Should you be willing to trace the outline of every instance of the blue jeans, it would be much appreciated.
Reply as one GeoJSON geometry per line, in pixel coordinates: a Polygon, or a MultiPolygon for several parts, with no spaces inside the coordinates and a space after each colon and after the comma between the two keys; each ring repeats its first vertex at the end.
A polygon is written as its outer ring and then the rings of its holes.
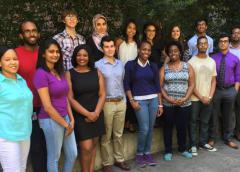
{"type": "Polygon", "coordinates": [[[149,154],[151,150],[152,138],[153,129],[157,113],[158,107],[158,98],[152,98],[154,99],[143,100],[139,100],[138,103],[139,103],[141,107],[139,110],[135,111],[139,127],[138,136],[137,153],[138,155],[149,154]]]}
{"type": "MultiPolygon", "coordinates": [[[[60,157],[62,145],[63,147],[64,153],[65,155],[63,168],[63,172],[71,172],[76,158],[77,156],[77,150],[75,136],[73,131],[69,136],[66,137],[64,136],[65,132],[65,128],[50,118],[47,119],[39,119],[39,122],[40,126],[43,130],[45,137],[46,141],[47,153],[47,168],[48,172],[58,172],[58,162],[60,157]]],[[[69,118],[67,114],[64,118],[67,122],[69,122],[69,118]]]]}

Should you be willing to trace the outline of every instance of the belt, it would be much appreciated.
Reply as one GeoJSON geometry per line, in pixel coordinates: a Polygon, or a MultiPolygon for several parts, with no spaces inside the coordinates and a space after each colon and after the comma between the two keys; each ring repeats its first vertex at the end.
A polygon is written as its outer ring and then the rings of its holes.
{"type": "Polygon", "coordinates": [[[108,102],[119,102],[124,99],[122,98],[124,97],[116,97],[112,98],[106,98],[105,101],[108,102]]]}
{"type": "Polygon", "coordinates": [[[224,90],[234,87],[236,85],[229,85],[231,86],[227,86],[221,87],[217,86],[218,89],[223,90],[224,90]]]}

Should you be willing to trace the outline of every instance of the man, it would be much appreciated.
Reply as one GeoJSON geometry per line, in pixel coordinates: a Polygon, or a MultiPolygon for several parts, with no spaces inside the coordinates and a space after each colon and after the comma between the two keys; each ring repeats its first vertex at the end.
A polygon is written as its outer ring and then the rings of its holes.
{"type": "Polygon", "coordinates": [[[218,117],[221,113],[222,117],[223,123],[222,122],[223,128],[223,137],[225,142],[229,147],[237,149],[238,145],[232,141],[232,137],[234,128],[233,115],[234,115],[233,111],[235,99],[239,88],[240,76],[240,62],[238,58],[229,51],[229,36],[226,34],[221,34],[219,40],[218,45],[220,52],[213,55],[213,59],[215,60],[217,68],[217,85],[216,90],[213,101],[214,106],[213,111],[213,127],[211,137],[214,141],[214,137],[216,134],[216,126],[218,119],[218,117]]]}
{"type": "Polygon", "coordinates": [[[206,34],[207,26],[207,20],[205,19],[198,19],[195,24],[196,34],[188,41],[189,53],[190,56],[194,56],[198,54],[197,41],[198,37],[203,36],[205,36],[207,38],[208,42],[208,47],[206,53],[208,55],[213,52],[213,39],[209,36],[206,34]]]}
{"type": "Polygon", "coordinates": [[[191,149],[193,157],[198,155],[197,150],[198,143],[197,140],[198,132],[200,130],[199,137],[199,145],[200,147],[209,151],[215,151],[217,149],[208,144],[208,136],[209,122],[211,117],[212,107],[212,98],[215,90],[216,84],[216,66],[214,60],[209,57],[206,53],[208,48],[208,39],[204,36],[200,36],[197,40],[198,55],[192,57],[189,61],[193,68],[195,73],[195,87],[194,92],[191,98],[192,104],[192,112],[190,118],[190,131],[191,149]],[[198,125],[200,127],[198,131],[198,125]]]}
{"type": "Polygon", "coordinates": [[[103,168],[104,172],[112,172],[112,166],[113,162],[111,162],[112,157],[111,152],[111,137],[113,137],[113,156],[115,160],[115,166],[117,166],[123,170],[130,170],[130,167],[124,162],[123,147],[122,137],[123,133],[125,119],[126,105],[126,101],[125,94],[123,86],[124,68],[123,63],[119,60],[114,58],[115,50],[114,40],[108,36],[104,36],[101,41],[101,46],[103,50],[104,57],[95,63],[95,65],[103,74],[105,80],[106,92],[106,101],[103,109],[104,113],[104,117],[106,134],[102,136],[101,143],[101,152],[103,168]]]}
{"type": "Polygon", "coordinates": [[[28,20],[21,22],[19,29],[19,36],[23,44],[15,49],[19,59],[19,69],[18,73],[25,79],[34,96],[33,103],[34,110],[32,118],[32,133],[31,138],[30,157],[32,162],[33,172],[47,172],[46,164],[47,160],[45,140],[44,135],[42,129],[40,129],[39,124],[37,119],[37,115],[40,109],[40,100],[37,92],[33,85],[33,78],[35,73],[38,56],[38,41],[40,37],[36,24],[33,21],[28,20]]]}
{"type": "Polygon", "coordinates": [[[76,27],[78,22],[78,18],[77,13],[75,10],[71,9],[66,9],[68,10],[63,11],[62,16],[63,23],[65,24],[65,29],[63,32],[59,33],[53,37],[59,44],[62,50],[63,58],[63,63],[65,72],[66,71],[72,68],[73,68],[71,61],[71,58],[74,50],[76,46],[87,43],[86,42],[85,39],[82,35],[79,35],[76,31],[76,27]]]}
{"type": "MultiPolygon", "coordinates": [[[[234,28],[233,26],[231,38],[230,49],[229,49],[231,53],[235,55],[240,59],[240,26],[235,26],[234,28]]],[[[238,92],[235,102],[235,112],[236,122],[235,135],[237,140],[240,141],[240,92],[238,92]]]]}

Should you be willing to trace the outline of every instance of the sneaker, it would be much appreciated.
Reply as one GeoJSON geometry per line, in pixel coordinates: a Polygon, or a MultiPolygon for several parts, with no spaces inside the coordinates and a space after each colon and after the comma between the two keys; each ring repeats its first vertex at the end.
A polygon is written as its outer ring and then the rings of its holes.
{"type": "Polygon", "coordinates": [[[172,155],[173,157],[172,153],[166,153],[164,156],[164,160],[167,161],[171,161],[172,159],[172,155]]]}
{"type": "Polygon", "coordinates": [[[197,148],[198,147],[195,146],[191,147],[190,151],[192,154],[192,156],[198,156],[197,148]]]}
{"type": "Polygon", "coordinates": [[[189,151],[185,151],[181,153],[183,157],[188,158],[192,158],[192,153],[188,152],[189,151]]]}
{"type": "Polygon", "coordinates": [[[147,165],[152,166],[156,166],[157,164],[155,160],[153,158],[151,154],[146,154],[145,156],[144,154],[145,163],[146,161],[147,165]]]}
{"type": "Polygon", "coordinates": [[[147,165],[143,155],[136,155],[136,159],[135,160],[137,165],[141,168],[143,168],[147,165]]]}
{"type": "Polygon", "coordinates": [[[201,145],[200,148],[205,149],[211,152],[216,152],[218,150],[212,146],[208,144],[203,144],[205,145],[201,145]]]}

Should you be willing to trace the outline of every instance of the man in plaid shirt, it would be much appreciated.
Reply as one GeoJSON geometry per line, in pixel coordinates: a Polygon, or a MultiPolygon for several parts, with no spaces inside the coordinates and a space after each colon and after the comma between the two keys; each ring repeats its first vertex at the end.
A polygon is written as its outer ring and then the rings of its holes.
{"type": "Polygon", "coordinates": [[[60,45],[63,56],[63,60],[64,70],[66,71],[74,67],[72,65],[71,62],[71,58],[75,47],[79,45],[84,44],[86,43],[85,38],[81,35],[79,35],[76,31],[76,26],[78,22],[78,18],[77,13],[76,11],[72,9],[68,9],[68,10],[63,11],[62,15],[62,19],[65,25],[65,29],[63,32],[59,33],[53,37],[59,44],[60,45]]]}

